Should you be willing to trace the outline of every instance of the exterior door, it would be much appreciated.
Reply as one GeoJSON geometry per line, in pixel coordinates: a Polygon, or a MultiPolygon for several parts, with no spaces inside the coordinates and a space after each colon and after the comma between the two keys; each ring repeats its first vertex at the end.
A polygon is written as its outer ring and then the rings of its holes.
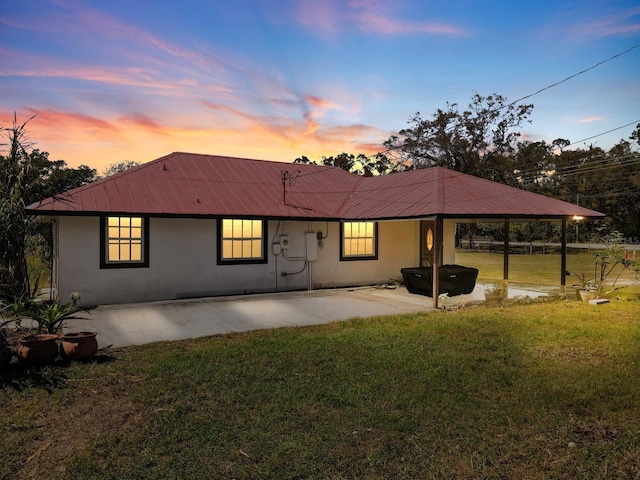
{"type": "Polygon", "coordinates": [[[435,221],[421,221],[421,233],[420,242],[421,246],[420,248],[421,252],[420,265],[422,267],[432,267],[434,260],[435,230],[435,221]]]}

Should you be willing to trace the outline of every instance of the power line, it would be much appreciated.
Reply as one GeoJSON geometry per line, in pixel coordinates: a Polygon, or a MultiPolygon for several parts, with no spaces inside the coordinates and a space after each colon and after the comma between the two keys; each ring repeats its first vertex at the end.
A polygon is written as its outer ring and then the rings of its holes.
{"type": "MultiPolygon", "coordinates": [[[[599,157],[587,159],[580,164],[563,166],[553,169],[551,174],[542,172],[538,170],[520,170],[516,175],[524,181],[533,181],[541,177],[551,178],[551,176],[556,177],[564,176],[581,175],[598,171],[604,168],[624,167],[640,165],[640,156],[636,153],[631,153],[626,155],[615,157],[599,157]]],[[[548,173],[552,169],[547,169],[548,173]]]]}
{"type": "Polygon", "coordinates": [[[598,194],[594,194],[588,195],[580,194],[580,198],[582,199],[589,198],[595,198],[611,196],[636,196],[640,195],[640,191],[635,191],[631,190],[633,191],[615,192],[611,192],[598,194]]]}
{"type": "Polygon", "coordinates": [[[571,146],[598,137],[629,126],[633,124],[640,123],[640,119],[635,121],[634,121],[627,124],[607,131],[578,141],[572,143],[566,146],[571,146]]]}
{"type": "Polygon", "coordinates": [[[534,96],[542,92],[557,86],[570,80],[591,70],[596,68],[601,65],[621,56],[631,51],[640,46],[640,43],[631,47],[624,51],[610,57],[574,74],[569,76],[562,80],[554,83],[543,88],[531,94],[522,97],[512,102],[506,106],[511,106],[521,101],[534,96]]]}
{"type": "MultiPolygon", "coordinates": [[[[640,42],[624,51],[614,55],[591,66],[567,77],[564,79],[542,88],[530,94],[524,96],[506,105],[493,109],[496,111],[515,105],[515,104],[550,89],[560,85],[570,80],[588,72],[606,63],[632,51],[640,46],[640,42]]],[[[620,127],[577,141],[568,145],[569,146],[589,140],[626,127],[639,122],[640,120],[636,120],[620,127]]],[[[393,147],[371,155],[367,156],[368,159],[380,154],[384,154],[397,149],[397,147],[393,147]]]]}

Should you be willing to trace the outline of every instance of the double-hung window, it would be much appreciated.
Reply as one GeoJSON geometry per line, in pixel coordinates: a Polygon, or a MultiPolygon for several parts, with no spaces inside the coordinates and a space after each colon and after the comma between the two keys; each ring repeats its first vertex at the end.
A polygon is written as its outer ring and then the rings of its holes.
{"type": "Polygon", "coordinates": [[[376,222],[364,221],[366,222],[345,222],[341,223],[341,260],[374,260],[378,258],[377,241],[378,231],[376,222]]]}
{"type": "Polygon", "coordinates": [[[133,216],[110,216],[101,218],[101,268],[117,268],[148,267],[149,263],[148,232],[149,218],[133,216]]]}
{"type": "Polygon", "coordinates": [[[267,243],[266,239],[267,231],[266,222],[263,220],[247,219],[219,219],[218,224],[218,264],[225,264],[250,263],[267,263],[267,243]]]}

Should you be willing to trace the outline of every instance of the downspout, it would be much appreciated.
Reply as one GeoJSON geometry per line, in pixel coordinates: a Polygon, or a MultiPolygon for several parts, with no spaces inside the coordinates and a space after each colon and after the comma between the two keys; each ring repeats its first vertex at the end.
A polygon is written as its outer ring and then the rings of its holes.
{"type": "Polygon", "coordinates": [[[59,271],[58,267],[59,263],[59,223],[56,218],[51,218],[52,240],[52,261],[51,266],[50,289],[50,301],[56,300],[58,296],[58,287],[59,271]]]}

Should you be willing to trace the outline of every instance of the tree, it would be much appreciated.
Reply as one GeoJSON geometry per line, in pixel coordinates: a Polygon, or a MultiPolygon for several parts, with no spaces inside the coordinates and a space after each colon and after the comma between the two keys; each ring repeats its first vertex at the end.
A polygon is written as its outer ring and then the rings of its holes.
{"type": "Polygon", "coordinates": [[[629,138],[636,141],[639,145],[640,143],[640,123],[636,125],[635,129],[632,133],[629,138]]]}
{"type": "Polygon", "coordinates": [[[38,283],[39,275],[30,265],[29,260],[36,256],[40,257],[44,264],[50,264],[51,256],[51,235],[48,224],[39,224],[33,216],[26,214],[25,207],[34,202],[86,184],[98,178],[96,170],[82,164],[78,169],[69,169],[63,160],[50,161],[47,153],[34,148],[27,135],[26,126],[34,117],[19,125],[14,114],[13,127],[0,129],[7,138],[8,156],[0,156],[0,297],[9,300],[33,296],[38,283]]]}
{"type": "Polygon", "coordinates": [[[125,160],[123,161],[111,164],[104,170],[103,175],[106,177],[114,175],[125,171],[138,166],[142,163],[137,161],[131,160],[125,160]]]}
{"type": "Polygon", "coordinates": [[[98,178],[96,170],[84,165],[80,165],[77,169],[69,168],[64,160],[49,160],[49,153],[34,149],[29,153],[31,168],[30,177],[34,187],[30,193],[29,197],[24,199],[27,205],[33,202],[57,195],[68,190],[82,186],[94,181],[98,178]]]}
{"type": "Polygon", "coordinates": [[[26,136],[26,125],[30,119],[19,125],[14,114],[13,126],[9,128],[3,128],[2,132],[7,134],[9,151],[6,157],[0,155],[0,299],[11,301],[15,299],[29,297],[33,293],[31,289],[32,284],[27,263],[28,243],[28,235],[34,231],[35,220],[24,212],[25,198],[29,198],[35,186],[32,180],[32,159],[29,153],[31,145],[26,136]]]}
{"type": "MultiPolygon", "coordinates": [[[[355,155],[344,152],[335,156],[325,157],[322,158],[322,165],[335,167],[353,173],[364,176],[382,175],[402,170],[405,167],[394,162],[387,156],[383,153],[378,153],[371,158],[361,153],[357,155],[355,155]]],[[[319,165],[316,161],[311,160],[305,156],[301,156],[294,160],[293,164],[306,164],[319,165]]]]}
{"type": "Polygon", "coordinates": [[[517,150],[513,157],[516,177],[518,178],[519,185],[529,190],[541,193],[554,187],[554,183],[550,174],[555,171],[556,167],[557,157],[553,153],[555,144],[548,144],[544,141],[537,142],[525,141],[517,143],[517,150]]]}
{"type": "Polygon", "coordinates": [[[448,102],[444,110],[438,109],[431,119],[424,119],[418,111],[409,121],[412,126],[401,131],[383,143],[386,148],[399,154],[401,162],[410,164],[417,168],[439,166],[504,183],[515,184],[516,180],[513,174],[513,165],[509,155],[514,153],[520,134],[517,130],[529,117],[533,108],[533,104],[521,104],[507,103],[507,99],[501,95],[495,94],[484,97],[476,92],[466,110],[460,111],[458,104],[448,102]]]}
{"type": "Polygon", "coordinates": [[[554,140],[553,140],[551,144],[554,148],[555,149],[559,149],[561,153],[562,152],[564,148],[572,144],[571,143],[570,141],[566,139],[559,138],[554,140]]]}
{"type": "MultiPolygon", "coordinates": [[[[622,232],[628,237],[640,237],[640,177],[637,167],[640,157],[640,153],[632,151],[629,142],[622,140],[607,152],[600,148],[591,146],[587,149],[565,150],[555,156],[555,170],[548,172],[549,181],[547,193],[557,198],[574,203],[607,214],[606,222],[614,229],[622,232]]],[[[589,227],[584,227],[582,239],[586,238],[589,227]]]]}

